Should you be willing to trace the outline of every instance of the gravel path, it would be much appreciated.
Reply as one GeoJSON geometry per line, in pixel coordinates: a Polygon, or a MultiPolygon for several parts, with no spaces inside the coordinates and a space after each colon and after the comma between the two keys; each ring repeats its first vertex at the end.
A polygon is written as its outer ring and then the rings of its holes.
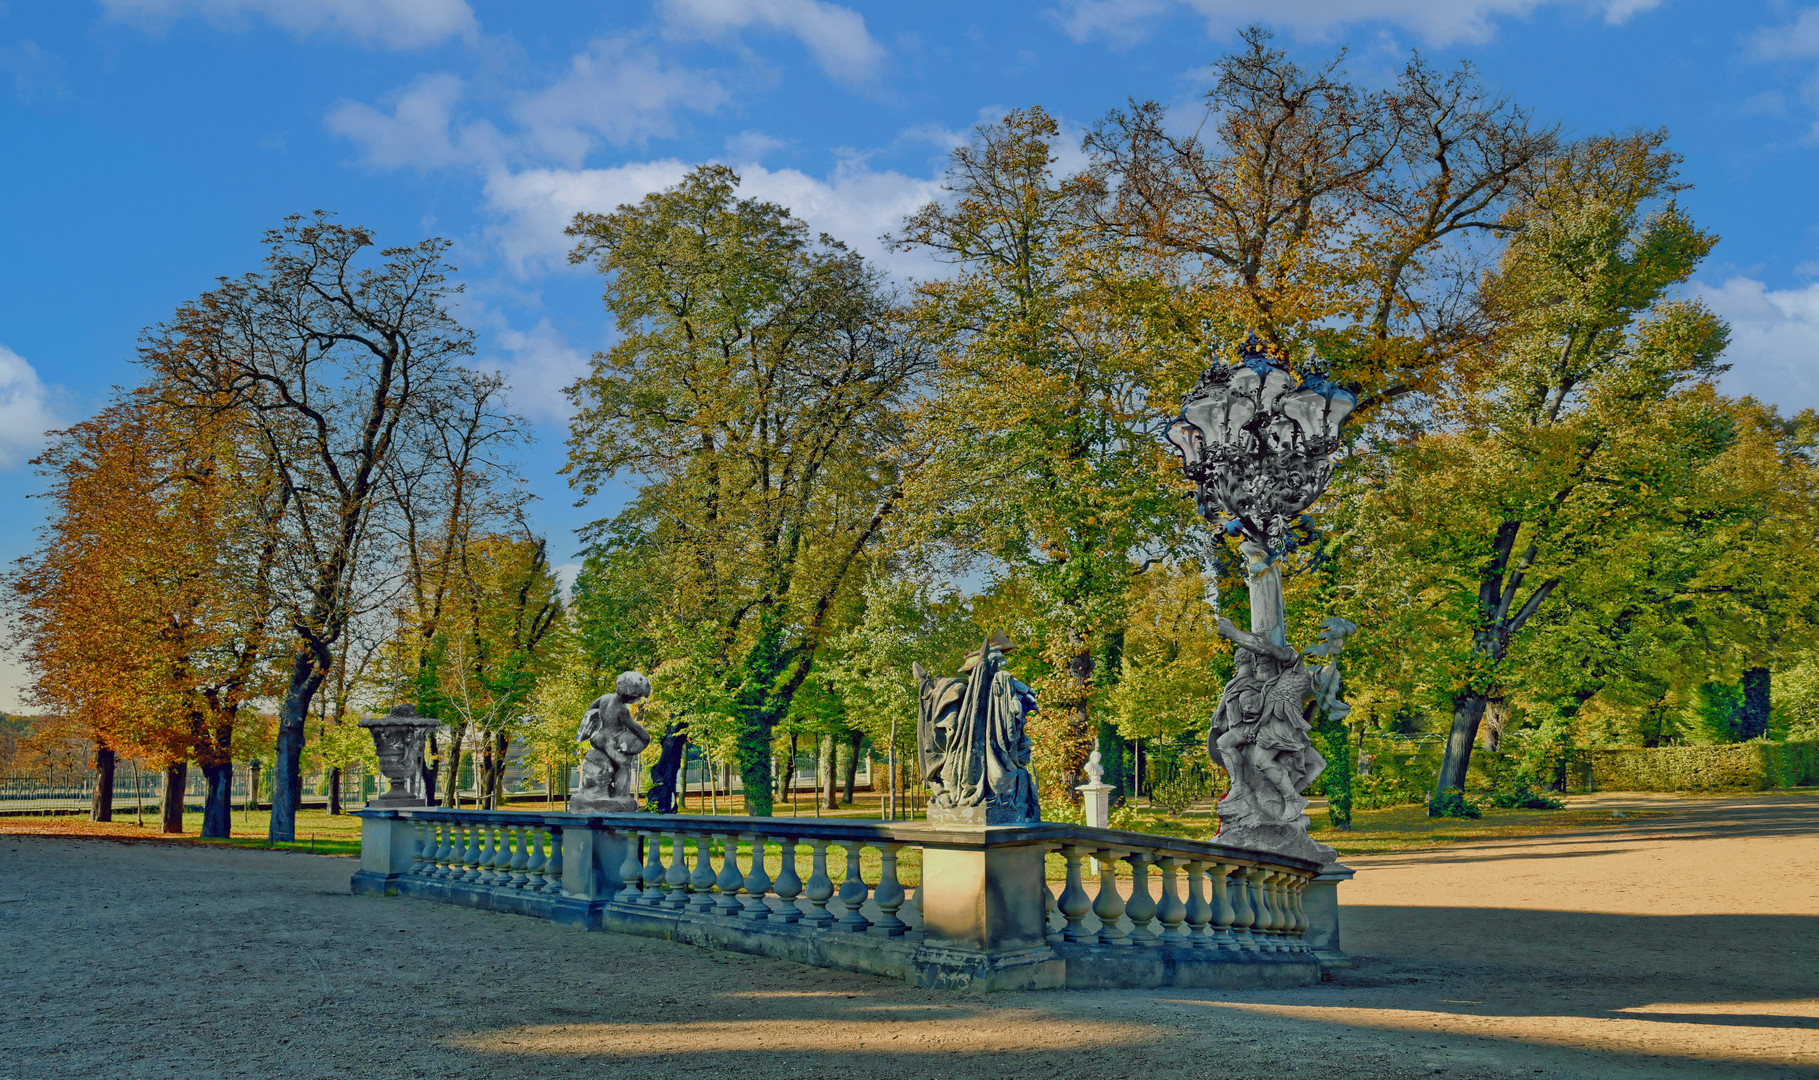
{"type": "Polygon", "coordinates": [[[1328,985],[1292,992],[1054,992],[954,998],[889,982],[636,938],[563,931],[530,919],[347,893],[352,861],[259,851],[0,835],[0,1080],[58,1077],[361,1077],[672,1076],[1030,1078],[1472,1077],[1819,1077],[1819,799],[1810,794],[1716,800],[1628,797],[1628,804],[1671,812],[1612,829],[1352,860],[1359,878],[1343,888],[1345,945],[1359,964],[1328,985]]]}

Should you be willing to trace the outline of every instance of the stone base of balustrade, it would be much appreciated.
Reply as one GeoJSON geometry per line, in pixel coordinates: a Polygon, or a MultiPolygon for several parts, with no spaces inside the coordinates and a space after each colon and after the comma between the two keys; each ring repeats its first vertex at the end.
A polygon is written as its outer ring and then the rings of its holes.
{"type": "Polygon", "coordinates": [[[594,928],[677,941],[702,947],[742,952],[774,959],[902,979],[913,979],[916,942],[902,937],[886,937],[865,933],[848,934],[814,929],[803,924],[696,914],[616,901],[601,905],[594,928]]]}
{"type": "MultiPolygon", "coordinates": [[[[406,896],[460,906],[552,919],[554,909],[562,898],[551,894],[404,875],[397,878],[392,888],[384,894],[406,896]]],[[[356,874],[354,892],[361,892],[356,874]]]]}
{"type": "Polygon", "coordinates": [[[1066,962],[1048,947],[1010,952],[982,953],[925,945],[918,948],[914,957],[915,968],[909,978],[921,988],[978,992],[984,991],[1058,989],[1067,985],[1066,962]]]}
{"type": "Polygon", "coordinates": [[[1066,989],[1275,989],[1307,986],[1321,981],[1321,962],[1309,953],[1258,953],[1220,949],[1129,946],[1125,948],[1059,942],[1052,949],[1066,964],[1066,989]]]}

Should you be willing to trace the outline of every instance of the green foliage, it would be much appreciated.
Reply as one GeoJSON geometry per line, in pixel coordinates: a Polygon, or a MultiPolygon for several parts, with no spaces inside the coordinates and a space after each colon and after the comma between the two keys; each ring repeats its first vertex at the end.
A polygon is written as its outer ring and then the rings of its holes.
{"type": "Polygon", "coordinates": [[[1481,804],[1457,788],[1447,788],[1435,794],[1429,801],[1427,814],[1431,817],[1445,817],[1479,819],[1482,815],[1481,804]]]}
{"type": "Polygon", "coordinates": [[[1819,742],[1777,743],[1759,740],[1745,743],[1711,746],[1680,746],[1602,751],[1593,754],[1593,779],[1598,789],[1646,791],[1754,790],[1819,784],[1819,742]]]}
{"type": "Polygon", "coordinates": [[[1527,780],[1511,779],[1494,787],[1486,797],[1486,802],[1493,807],[1507,809],[1528,809],[1557,810],[1565,808],[1564,802],[1552,796],[1536,791],[1527,780]]]}
{"type": "Polygon", "coordinates": [[[1220,779],[1214,775],[1216,770],[1203,754],[1189,753],[1181,758],[1161,781],[1151,783],[1151,802],[1171,817],[1180,817],[1196,801],[1222,794],[1220,779]]]}
{"type": "Polygon", "coordinates": [[[772,737],[826,642],[853,614],[853,589],[902,494],[896,448],[901,439],[903,402],[916,391],[927,366],[923,342],[911,335],[881,273],[835,240],[816,236],[784,207],[734,195],[740,178],[724,166],[703,165],[673,187],[607,213],[579,213],[568,231],[578,241],[570,259],[597,265],[620,338],[567,393],[575,405],[566,470],[584,496],[626,472],[640,478],[635,495],[616,519],[592,523],[585,534],[605,551],[583,605],[584,645],[602,663],[610,652],[688,663],[686,697],[724,699],[689,723],[725,715],[752,814],[769,814],[772,737]]]}
{"type": "Polygon", "coordinates": [[[1775,713],[1774,726],[1775,732],[1790,742],[1798,741],[1819,742],[1819,661],[1810,658],[1776,673],[1775,713]]]}
{"type": "Polygon", "coordinates": [[[1370,774],[1355,776],[1352,784],[1353,806],[1357,809],[1379,809],[1396,806],[1421,803],[1432,790],[1433,769],[1426,770],[1425,774],[1412,774],[1399,770],[1374,770],[1370,774]]]}

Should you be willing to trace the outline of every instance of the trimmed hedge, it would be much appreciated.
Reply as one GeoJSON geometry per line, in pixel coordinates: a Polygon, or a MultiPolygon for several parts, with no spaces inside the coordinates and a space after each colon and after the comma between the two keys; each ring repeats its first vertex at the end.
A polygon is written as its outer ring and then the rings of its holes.
{"type": "Polygon", "coordinates": [[[1734,744],[1597,751],[1593,753],[1593,782],[1595,789],[1645,791],[1756,790],[1819,784],[1819,742],[1786,742],[1754,741],[1734,744]]]}

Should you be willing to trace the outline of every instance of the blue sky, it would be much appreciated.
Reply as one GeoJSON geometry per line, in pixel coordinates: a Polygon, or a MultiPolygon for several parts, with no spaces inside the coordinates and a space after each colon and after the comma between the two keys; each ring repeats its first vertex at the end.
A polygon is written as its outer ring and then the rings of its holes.
{"type": "MultiPolygon", "coordinates": [[[[1685,157],[1692,215],[1723,238],[1696,287],[1734,325],[1728,388],[1796,408],[1819,405],[1819,6],[1682,0],[1058,0],[838,4],[824,0],[638,0],[599,4],[416,0],[0,0],[0,522],[0,559],[23,555],[42,516],[27,460],[49,429],[89,414],[116,384],[131,383],[136,335],[223,276],[257,268],[261,233],[289,213],[327,207],[399,244],[437,233],[452,239],[466,290],[459,313],[480,335],[480,363],[504,371],[539,437],[522,462],[559,562],[574,557],[573,528],[614,508],[575,508],[560,476],[566,413],[560,391],[609,338],[595,277],[565,264],[562,228],[576,210],[605,210],[673,182],[692,163],[719,159],[740,169],[750,193],[780,202],[907,277],[931,268],[884,251],[876,239],[936,192],[945,153],[975,124],[1009,107],[1042,104],[1072,135],[1132,96],[1191,106],[1240,26],[1260,20],[1299,58],[1317,63],[1344,43],[1356,78],[1387,82],[1414,47],[1444,66],[1468,58],[1492,85],[1574,134],[1666,126],[1685,157]]],[[[16,708],[15,671],[0,665],[0,708],[16,708]]]]}

